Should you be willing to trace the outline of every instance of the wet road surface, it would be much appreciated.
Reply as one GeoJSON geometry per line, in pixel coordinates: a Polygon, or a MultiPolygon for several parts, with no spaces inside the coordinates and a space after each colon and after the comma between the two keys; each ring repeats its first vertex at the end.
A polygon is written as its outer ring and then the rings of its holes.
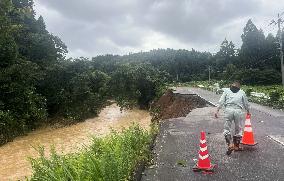
{"type": "MultiPolygon", "coordinates": [[[[225,155],[226,149],[226,145],[222,133],[224,119],[222,111],[219,119],[213,117],[216,107],[207,107],[195,109],[184,118],[177,118],[163,121],[161,125],[160,133],[157,138],[154,150],[154,164],[145,170],[142,180],[168,181],[211,180],[224,180],[228,181],[249,180],[257,181],[268,180],[279,181],[284,180],[284,147],[281,143],[274,140],[271,136],[279,139],[283,138],[284,130],[284,116],[283,112],[255,104],[252,104],[252,126],[255,138],[259,145],[252,147],[245,147],[245,150],[241,152],[234,152],[229,156],[225,155]],[[200,131],[206,131],[207,143],[210,156],[211,162],[218,165],[213,174],[205,174],[193,172],[192,168],[195,164],[198,158],[200,131]]],[[[199,89],[179,88],[176,92],[184,94],[195,93],[215,104],[218,100],[220,96],[208,91],[199,89]]]]}

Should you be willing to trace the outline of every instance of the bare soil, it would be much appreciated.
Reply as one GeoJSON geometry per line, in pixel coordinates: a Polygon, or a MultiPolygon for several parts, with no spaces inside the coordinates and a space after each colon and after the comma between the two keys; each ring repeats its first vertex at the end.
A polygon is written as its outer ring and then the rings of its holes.
{"type": "Polygon", "coordinates": [[[196,108],[200,108],[208,106],[206,101],[195,94],[183,94],[173,93],[172,90],[167,90],[164,95],[160,97],[160,99],[153,104],[152,108],[158,112],[159,116],[160,119],[163,120],[173,118],[184,117],[194,109],[196,108]]]}

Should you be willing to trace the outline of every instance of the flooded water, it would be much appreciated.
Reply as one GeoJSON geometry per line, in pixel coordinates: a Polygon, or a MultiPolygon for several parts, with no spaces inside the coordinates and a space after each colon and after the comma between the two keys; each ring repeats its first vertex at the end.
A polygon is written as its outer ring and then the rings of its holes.
{"type": "Polygon", "coordinates": [[[64,154],[68,153],[75,152],[84,145],[88,145],[90,140],[90,135],[95,135],[102,136],[110,133],[111,129],[120,130],[124,127],[129,127],[133,122],[137,123],[146,129],[149,129],[151,118],[148,112],[146,111],[136,109],[123,111],[121,112],[119,107],[115,104],[113,104],[102,110],[98,117],[86,120],[86,121],[72,126],[55,129],[51,128],[46,128],[34,131],[26,136],[17,138],[12,142],[0,147],[0,181],[23,179],[27,176],[31,176],[31,168],[27,157],[37,157],[37,151],[35,150],[40,144],[48,148],[52,145],[54,145],[57,151],[64,154]]]}

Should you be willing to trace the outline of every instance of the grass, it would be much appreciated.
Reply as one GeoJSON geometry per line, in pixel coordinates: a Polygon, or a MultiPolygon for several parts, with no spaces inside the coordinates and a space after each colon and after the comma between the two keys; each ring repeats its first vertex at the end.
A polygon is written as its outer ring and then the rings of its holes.
{"type": "Polygon", "coordinates": [[[184,167],[187,167],[187,163],[186,160],[178,160],[177,163],[177,165],[184,167]]]}
{"type": "Polygon", "coordinates": [[[39,151],[40,157],[36,159],[30,159],[32,164],[33,174],[29,181],[87,181],[105,181],[132,180],[133,173],[138,163],[149,160],[150,155],[150,151],[149,147],[152,142],[153,135],[157,132],[156,128],[149,132],[136,125],[134,125],[129,128],[122,131],[121,133],[113,132],[108,136],[101,138],[93,137],[91,146],[80,151],[81,152],[65,155],[58,155],[55,150],[51,148],[51,154],[49,158],[44,155],[44,148],[40,147],[39,151]]]}

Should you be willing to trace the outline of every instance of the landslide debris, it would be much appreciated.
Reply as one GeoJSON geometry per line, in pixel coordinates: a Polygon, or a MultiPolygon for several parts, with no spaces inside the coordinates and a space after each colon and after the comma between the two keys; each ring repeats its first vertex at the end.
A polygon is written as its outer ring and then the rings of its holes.
{"type": "Polygon", "coordinates": [[[194,109],[196,108],[200,108],[208,106],[208,103],[203,99],[197,95],[195,94],[181,94],[175,93],[174,94],[172,90],[167,90],[154,104],[153,102],[152,109],[156,111],[160,119],[163,120],[173,118],[184,117],[194,109]]]}

